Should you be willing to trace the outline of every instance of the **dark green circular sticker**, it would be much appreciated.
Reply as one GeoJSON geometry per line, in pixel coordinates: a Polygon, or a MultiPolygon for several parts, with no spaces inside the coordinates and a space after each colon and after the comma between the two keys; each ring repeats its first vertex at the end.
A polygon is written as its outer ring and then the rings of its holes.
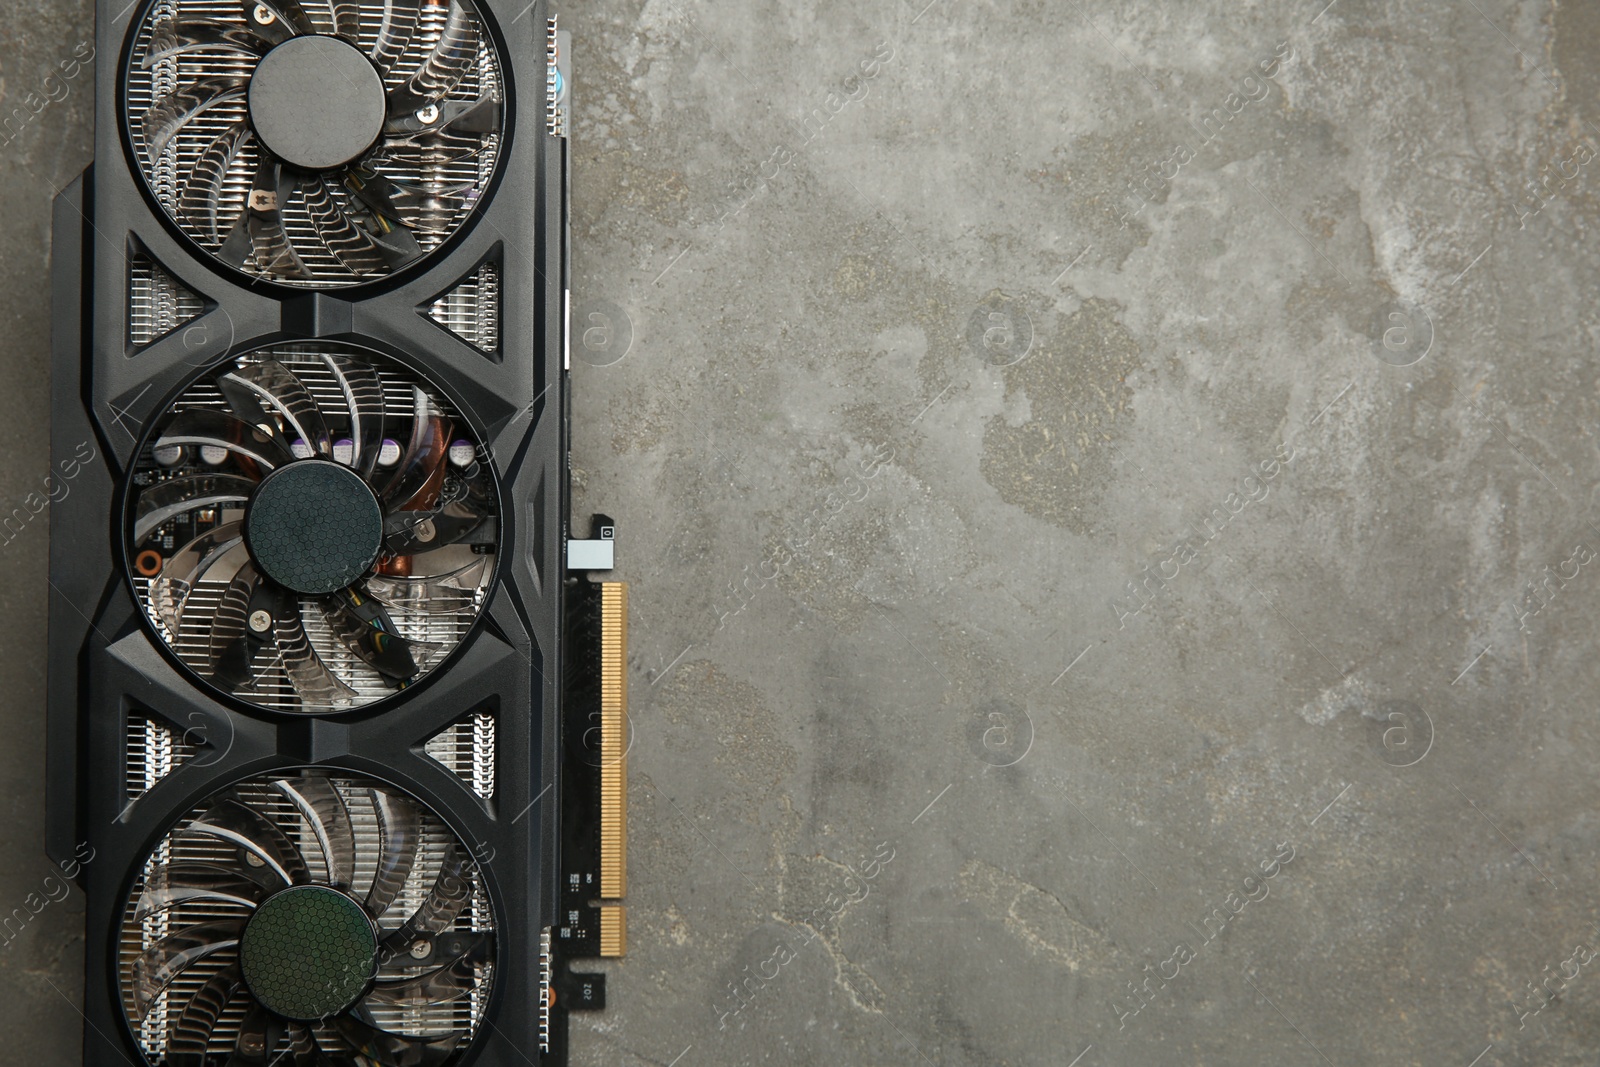
{"type": "Polygon", "coordinates": [[[375,927],[360,904],[339,891],[320,886],[295,886],[277,893],[262,904],[248,922],[239,946],[242,975],[257,1000],[269,1010],[290,1020],[315,1021],[343,1012],[362,996],[375,972],[378,948],[375,927]]]}

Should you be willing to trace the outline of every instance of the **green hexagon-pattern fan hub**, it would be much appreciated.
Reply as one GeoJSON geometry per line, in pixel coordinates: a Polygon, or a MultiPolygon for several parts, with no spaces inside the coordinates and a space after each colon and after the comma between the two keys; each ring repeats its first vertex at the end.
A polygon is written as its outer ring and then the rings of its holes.
{"type": "Polygon", "coordinates": [[[373,924],[361,904],[333,888],[305,885],[286,889],[266,900],[249,920],[240,943],[240,962],[244,978],[255,998],[270,1011],[291,1020],[312,1021],[338,1014],[353,1005],[365,992],[376,970],[378,942],[373,924]]]}

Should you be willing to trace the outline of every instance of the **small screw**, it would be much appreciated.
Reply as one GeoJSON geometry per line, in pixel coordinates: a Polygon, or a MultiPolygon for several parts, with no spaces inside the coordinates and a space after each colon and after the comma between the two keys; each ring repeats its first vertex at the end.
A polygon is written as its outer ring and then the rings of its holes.
{"type": "Polygon", "coordinates": [[[419,960],[427,958],[432,953],[432,948],[431,943],[425,940],[418,940],[411,945],[409,952],[412,957],[419,960]]]}
{"type": "Polygon", "coordinates": [[[257,24],[265,26],[270,25],[275,21],[275,16],[272,10],[265,4],[257,4],[254,9],[252,15],[253,19],[257,24]]]}
{"type": "Polygon", "coordinates": [[[429,104],[415,113],[417,119],[424,124],[430,125],[437,121],[440,115],[440,110],[437,105],[429,104]]]}
{"type": "Polygon", "coordinates": [[[246,851],[244,855],[245,862],[249,866],[259,868],[265,866],[265,861],[253,852],[246,851]]]}
{"type": "Polygon", "coordinates": [[[264,610],[257,610],[249,616],[248,625],[253,632],[262,633],[270,628],[272,620],[270,614],[264,610]]]}
{"type": "Polygon", "coordinates": [[[415,535],[418,540],[425,543],[430,542],[435,538],[437,533],[433,520],[429,519],[418,524],[415,529],[415,535]]]}

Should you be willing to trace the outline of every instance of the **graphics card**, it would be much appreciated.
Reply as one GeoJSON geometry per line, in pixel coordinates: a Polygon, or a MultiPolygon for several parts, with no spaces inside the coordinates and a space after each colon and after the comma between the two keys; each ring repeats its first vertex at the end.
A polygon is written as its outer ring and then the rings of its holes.
{"type": "Polygon", "coordinates": [[[566,1062],[567,1012],[604,1007],[605,980],[570,963],[624,951],[626,588],[588,575],[612,567],[613,524],[598,516],[592,537],[569,536],[566,292],[570,47],[540,0],[99,0],[95,164],[55,205],[52,455],[79,473],[51,512],[49,850],[72,864],[87,898],[84,1064],[488,1065],[566,1062]]]}

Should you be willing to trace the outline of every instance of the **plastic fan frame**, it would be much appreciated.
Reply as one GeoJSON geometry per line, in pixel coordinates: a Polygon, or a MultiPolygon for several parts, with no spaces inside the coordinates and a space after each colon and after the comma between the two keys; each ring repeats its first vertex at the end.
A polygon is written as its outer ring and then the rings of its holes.
{"type": "MultiPolygon", "coordinates": [[[[240,697],[224,688],[182,659],[174,645],[163,636],[148,612],[135,580],[134,537],[135,511],[140,490],[131,477],[118,480],[113,511],[112,543],[115,563],[120,569],[129,595],[140,605],[139,619],[152,644],[174,669],[203,692],[233,710],[280,720],[335,719],[370,716],[421,696],[436,679],[448,675],[453,664],[466,655],[485,627],[489,603],[502,580],[503,547],[498,537],[483,580],[484,600],[459,640],[425,668],[412,683],[380,697],[348,707],[311,708],[292,711],[278,709],[240,697]]],[[[300,340],[270,340],[242,345],[184,379],[164,398],[157,410],[162,413],[145,425],[132,455],[136,458],[151,446],[172,407],[196,384],[220,374],[242,357],[286,346],[327,347],[347,354],[373,357],[380,369],[385,362],[397,365],[418,384],[432,390],[448,402],[471,435],[478,450],[478,462],[485,464],[494,496],[494,515],[503,516],[506,499],[502,472],[486,443],[490,438],[476,415],[442,382],[419,367],[416,360],[363,339],[363,343],[319,338],[300,340]]]]}
{"type": "MultiPolygon", "coordinates": [[[[495,1030],[489,1023],[501,1013],[510,982],[506,982],[500,942],[510,910],[498,879],[493,846],[474,841],[452,809],[453,801],[434,793],[415,780],[408,782],[364,761],[359,766],[340,763],[275,763],[223,778],[200,779],[171,807],[168,817],[150,826],[142,839],[132,843],[140,856],[149,856],[181,827],[197,817],[204,803],[243,786],[280,778],[292,779],[307,772],[332,779],[353,780],[383,788],[408,800],[423,814],[436,820],[456,842],[465,848],[488,905],[491,927],[496,936],[493,973],[486,985],[487,994],[482,1009],[485,1024],[476,1027],[466,1042],[450,1053],[449,1065],[476,1063],[478,1050],[495,1030]]],[[[115,992],[120,1004],[125,996],[120,948],[121,922],[129,914],[137,886],[145,873],[143,864],[130,864],[113,893],[118,905],[112,914],[122,917],[107,930],[107,987],[115,992]]],[[[129,1048],[140,1050],[140,1036],[125,1009],[116,1012],[129,1048]]],[[[141,1054],[143,1065],[152,1062],[141,1054]]]]}
{"type": "MultiPolygon", "coordinates": [[[[229,265],[188,231],[158,197],[148,178],[132,133],[129,98],[129,76],[145,23],[161,0],[140,0],[131,14],[117,56],[113,93],[118,120],[116,137],[123,150],[126,166],[153,219],[200,263],[222,280],[283,299],[297,295],[322,294],[347,300],[401,289],[451,256],[483,220],[489,206],[496,201],[518,148],[520,88],[503,29],[483,3],[467,0],[477,20],[479,33],[495,54],[501,88],[499,144],[493,166],[475,203],[461,216],[447,237],[397,270],[308,284],[297,284],[229,265]]],[[[542,96],[545,86],[537,84],[532,91],[542,96]]]]}

